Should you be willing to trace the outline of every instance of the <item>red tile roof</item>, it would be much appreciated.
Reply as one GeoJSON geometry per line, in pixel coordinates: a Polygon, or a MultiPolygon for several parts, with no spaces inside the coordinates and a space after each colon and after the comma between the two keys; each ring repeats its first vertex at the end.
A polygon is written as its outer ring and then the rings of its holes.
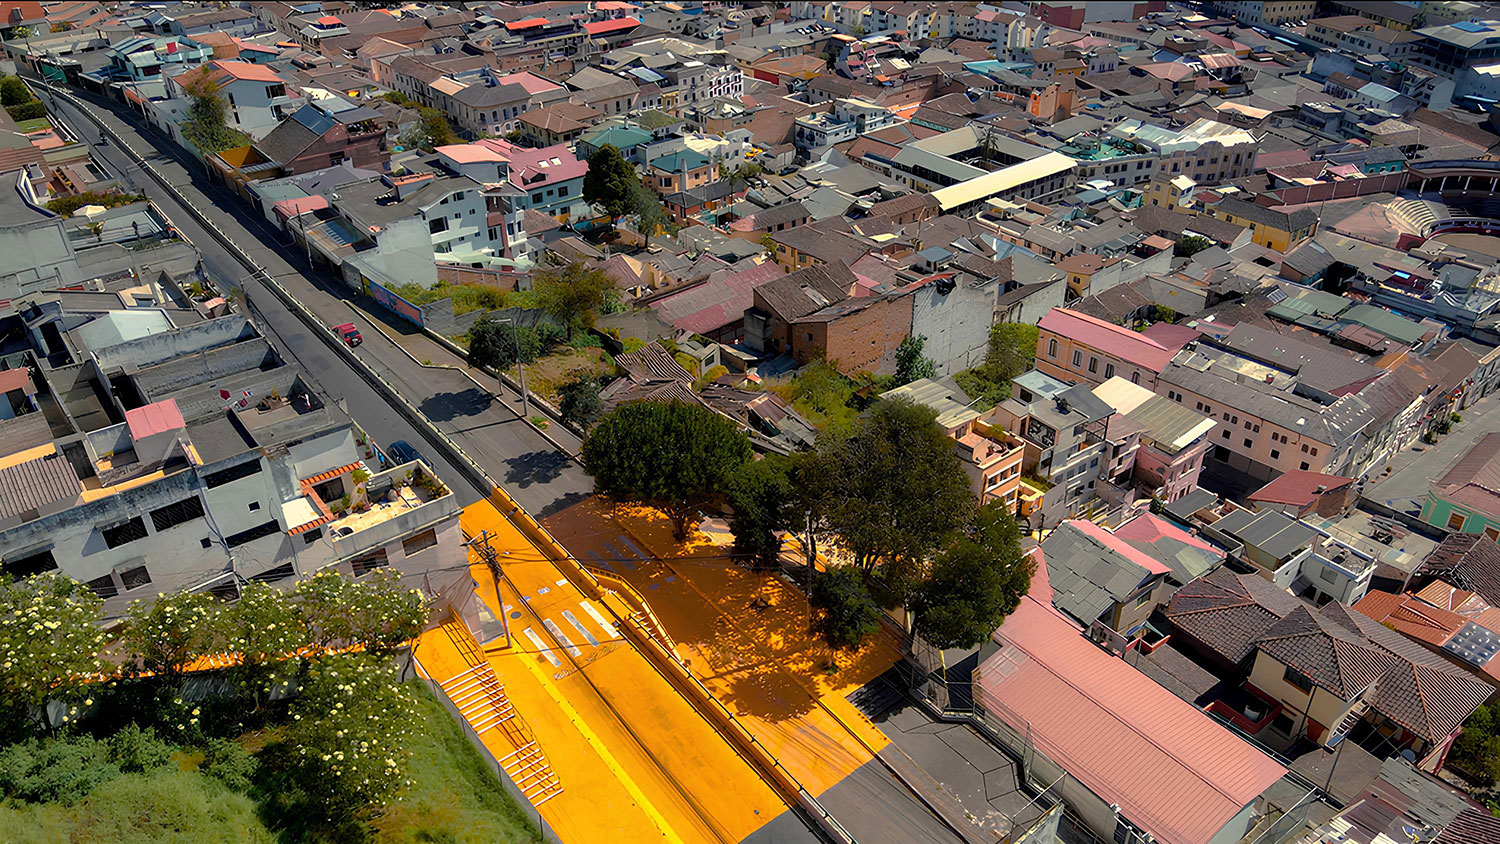
{"type": "Polygon", "coordinates": [[[977,670],[979,697],[988,712],[1027,730],[1037,749],[1056,762],[1106,802],[1120,805],[1122,815],[1164,844],[1205,844],[1243,809],[1286,773],[1286,769],[1123,661],[1092,644],[1077,629],[1036,598],[1028,595],[992,638],[1002,647],[977,670]]]}
{"type": "Polygon", "coordinates": [[[1434,645],[1441,645],[1469,621],[1465,618],[1454,612],[1429,605],[1408,595],[1401,595],[1378,591],[1372,591],[1353,606],[1355,610],[1414,639],[1434,645]]]}
{"type": "Polygon", "coordinates": [[[1061,308],[1053,308],[1038,322],[1041,329],[1084,344],[1117,358],[1157,373],[1161,372],[1171,360],[1176,351],[1135,331],[1077,312],[1061,308]]]}
{"type": "Polygon", "coordinates": [[[211,65],[236,80],[258,81],[272,83],[279,83],[284,81],[268,66],[239,61],[221,61],[213,61],[211,65]]]}

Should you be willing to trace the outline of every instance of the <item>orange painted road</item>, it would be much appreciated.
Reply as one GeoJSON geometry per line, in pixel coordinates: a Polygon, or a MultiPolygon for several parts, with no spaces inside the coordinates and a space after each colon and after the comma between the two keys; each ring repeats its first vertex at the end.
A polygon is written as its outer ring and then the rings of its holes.
{"type": "MultiPolygon", "coordinates": [[[[501,638],[489,643],[482,656],[504,686],[505,696],[530,729],[563,789],[538,807],[543,816],[564,841],[739,842],[789,809],[758,774],[616,630],[609,608],[585,597],[487,501],[466,508],[460,520],[467,534],[489,532],[503,570],[499,593],[486,565],[471,565],[479,596],[497,618],[503,611],[510,631],[510,646],[501,638]]],[[[425,634],[417,654],[430,675],[441,682],[467,669],[463,655],[447,631],[440,629],[425,634]]],[[[513,751],[512,742],[505,730],[491,729],[481,737],[498,759],[513,751]]]]}
{"type": "Polygon", "coordinates": [[[804,594],[773,576],[751,571],[730,561],[723,546],[700,532],[684,544],[672,538],[670,523],[657,512],[639,508],[612,509],[592,498],[546,519],[547,529],[583,564],[613,571],[633,585],[652,606],[692,671],[814,795],[821,795],[873,760],[889,741],[844,696],[888,669],[900,658],[894,643],[879,637],[854,654],[836,653],[808,631],[808,608],[804,594]]]}

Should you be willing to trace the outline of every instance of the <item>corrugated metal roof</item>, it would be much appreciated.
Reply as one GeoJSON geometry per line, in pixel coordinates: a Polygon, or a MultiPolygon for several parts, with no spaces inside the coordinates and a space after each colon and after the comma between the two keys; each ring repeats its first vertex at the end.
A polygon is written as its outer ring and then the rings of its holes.
{"type": "Polygon", "coordinates": [[[53,453],[0,469],[0,518],[27,517],[41,506],[60,501],[76,500],[81,494],[82,486],[67,459],[54,450],[53,453]]]}
{"type": "Polygon", "coordinates": [[[1063,173],[1073,169],[1078,162],[1063,153],[1049,152],[1044,155],[1003,168],[932,192],[932,196],[944,212],[1015,188],[1030,182],[1063,173]]]}
{"type": "Polygon", "coordinates": [[[1081,636],[1076,628],[1029,595],[993,637],[1002,647],[978,669],[980,699],[985,709],[1031,737],[1037,748],[1108,803],[1118,804],[1124,817],[1165,844],[1204,844],[1287,771],[1281,766],[1121,660],[1111,656],[1081,636]]]}

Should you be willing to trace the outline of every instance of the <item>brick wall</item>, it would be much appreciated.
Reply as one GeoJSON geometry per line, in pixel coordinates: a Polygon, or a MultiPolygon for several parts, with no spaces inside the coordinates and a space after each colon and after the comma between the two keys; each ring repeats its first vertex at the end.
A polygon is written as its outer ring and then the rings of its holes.
{"type": "Polygon", "coordinates": [[[858,311],[827,321],[797,323],[790,327],[792,351],[797,360],[804,363],[811,360],[821,348],[840,371],[851,376],[860,372],[887,374],[895,372],[895,352],[900,343],[909,333],[912,316],[912,296],[898,295],[881,299],[858,311]]]}

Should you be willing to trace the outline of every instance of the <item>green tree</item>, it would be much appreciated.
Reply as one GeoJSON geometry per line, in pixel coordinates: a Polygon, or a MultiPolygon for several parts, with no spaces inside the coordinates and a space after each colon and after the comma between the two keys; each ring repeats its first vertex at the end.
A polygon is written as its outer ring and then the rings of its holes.
{"type": "Polygon", "coordinates": [[[309,643],[318,649],[354,645],[362,646],[366,653],[377,655],[388,654],[400,648],[421,633],[428,619],[428,601],[420,590],[403,587],[400,583],[400,574],[391,568],[380,568],[357,581],[327,568],[298,583],[294,593],[309,643]]]}
{"type": "Polygon", "coordinates": [[[205,157],[229,148],[248,145],[251,141],[246,135],[228,126],[226,119],[227,106],[219,91],[219,85],[205,67],[178,76],[178,84],[192,101],[188,108],[187,117],[181,124],[184,137],[205,157]]]}
{"type": "Polygon", "coordinates": [[[596,493],[618,502],[642,504],[659,509],[671,518],[677,539],[684,539],[697,512],[720,496],[732,474],[752,458],[749,440],[730,421],[701,405],[678,402],[641,401],[624,404],[604,416],[584,439],[581,454],[585,469],[594,479],[596,493]]]}
{"type": "MultiPolygon", "coordinates": [[[[357,828],[360,822],[385,804],[406,781],[406,764],[411,754],[406,746],[417,711],[410,687],[397,681],[392,663],[364,654],[330,655],[312,662],[291,709],[292,717],[282,749],[287,764],[285,782],[290,799],[318,825],[334,829],[357,828]]],[[[316,841],[338,837],[326,834],[312,836],[316,841]]]]}
{"type": "Polygon", "coordinates": [[[631,212],[637,217],[640,229],[645,245],[649,246],[651,237],[657,233],[658,229],[666,228],[670,232],[672,221],[655,193],[637,181],[632,189],[631,200],[631,212]]]}
{"type": "Polygon", "coordinates": [[[441,110],[425,106],[417,108],[419,120],[418,125],[402,136],[401,143],[404,147],[431,150],[441,146],[457,143],[459,139],[446,116],[441,110]]]}
{"type": "Polygon", "coordinates": [[[896,386],[931,377],[935,374],[935,362],[923,356],[926,337],[908,335],[899,344],[896,354],[896,386]]]}
{"type": "Polygon", "coordinates": [[[751,558],[755,565],[764,568],[776,567],[782,543],[779,532],[801,528],[801,513],[797,511],[792,486],[793,460],[788,457],[770,454],[742,466],[730,476],[727,488],[727,498],[735,513],[730,525],[734,537],[736,553],[751,558]]]}
{"type": "Polygon", "coordinates": [[[153,600],[137,599],[128,604],[122,643],[137,670],[151,673],[162,679],[164,686],[170,688],[194,660],[224,648],[225,644],[219,625],[222,607],[211,594],[181,591],[159,596],[153,600]]]}
{"type": "Polygon", "coordinates": [[[550,268],[537,274],[533,282],[533,289],[539,307],[567,328],[569,337],[579,329],[593,324],[599,308],[604,304],[606,292],[614,289],[614,282],[598,268],[574,261],[563,268],[550,268]]]}
{"type": "Polygon", "coordinates": [[[1016,607],[1029,588],[1034,562],[1020,548],[1021,533],[1017,522],[1001,501],[995,501],[979,509],[970,527],[933,560],[928,574],[913,592],[910,605],[915,617],[915,629],[938,648],[969,648],[984,642],[1016,607]]]}
{"type": "Polygon", "coordinates": [[[1195,235],[1189,235],[1177,241],[1174,247],[1174,255],[1178,257],[1188,257],[1210,248],[1214,245],[1213,241],[1206,237],[1195,235]]]}
{"type": "Polygon", "coordinates": [[[830,530],[853,557],[855,565],[883,589],[882,597],[894,606],[904,601],[930,556],[948,543],[955,531],[968,522],[975,507],[967,477],[954,450],[953,440],[936,423],[936,411],[904,401],[883,400],[874,405],[847,436],[825,438],[818,450],[828,462],[828,500],[826,517],[830,530]]]}
{"type": "Polygon", "coordinates": [[[1166,306],[1153,306],[1154,312],[1157,319],[1162,322],[1170,323],[1175,322],[1177,318],[1177,314],[1174,309],[1166,306]]]}
{"type": "Polygon", "coordinates": [[[732,189],[741,185],[747,185],[750,180],[755,178],[763,173],[764,169],[760,164],[752,162],[738,166],[732,170],[721,163],[718,166],[718,173],[720,181],[730,181],[732,189]]]}
{"type": "Polygon", "coordinates": [[[41,713],[36,709],[51,698],[66,697],[90,677],[106,667],[100,655],[108,638],[99,626],[103,602],[93,591],[73,579],[51,572],[17,581],[0,581],[0,727],[11,737],[41,713]]]}
{"type": "Polygon", "coordinates": [[[1465,720],[1462,731],[1454,744],[1452,755],[1454,763],[1487,787],[1500,780],[1500,733],[1500,719],[1497,719],[1495,710],[1489,706],[1480,706],[1465,720]]]}
{"type": "Polygon", "coordinates": [[[501,372],[515,365],[518,359],[524,363],[533,363],[542,351],[536,329],[498,321],[486,313],[472,325],[467,335],[469,340],[468,363],[476,367],[488,367],[501,372]]]}
{"type": "Polygon", "coordinates": [[[610,144],[604,144],[589,159],[583,185],[583,195],[585,200],[604,209],[611,218],[618,218],[634,212],[634,192],[639,183],[633,165],[626,161],[617,148],[610,144]]]}
{"type": "Polygon", "coordinates": [[[584,374],[559,387],[559,411],[564,419],[576,425],[582,430],[586,430],[596,422],[603,411],[599,379],[595,376],[584,374]]]}
{"type": "Polygon", "coordinates": [[[1035,358],[1039,332],[1036,325],[1006,322],[991,326],[984,363],[979,366],[956,374],[955,381],[972,399],[976,399],[975,407],[986,409],[1010,396],[1010,382],[1016,376],[1032,368],[1035,358]]]}
{"type": "Polygon", "coordinates": [[[868,589],[861,571],[851,566],[837,566],[821,572],[814,578],[812,591],[809,597],[810,603],[819,610],[814,622],[814,629],[832,646],[843,649],[857,648],[865,639],[879,629],[879,610],[868,589]]]}
{"type": "Polygon", "coordinates": [[[225,609],[222,628],[226,641],[226,650],[240,655],[240,663],[229,672],[257,711],[268,699],[271,692],[293,674],[286,662],[310,645],[308,626],[290,595],[267,584],[253,581],[243,587],[238,601],[225,609]]]}
{"type": "Polygon", "coordinates": [[[31,90],[19,76],[9,75],[0,80],[0,106],[16,106],[30,101],[34,98],[31,90]]]}

